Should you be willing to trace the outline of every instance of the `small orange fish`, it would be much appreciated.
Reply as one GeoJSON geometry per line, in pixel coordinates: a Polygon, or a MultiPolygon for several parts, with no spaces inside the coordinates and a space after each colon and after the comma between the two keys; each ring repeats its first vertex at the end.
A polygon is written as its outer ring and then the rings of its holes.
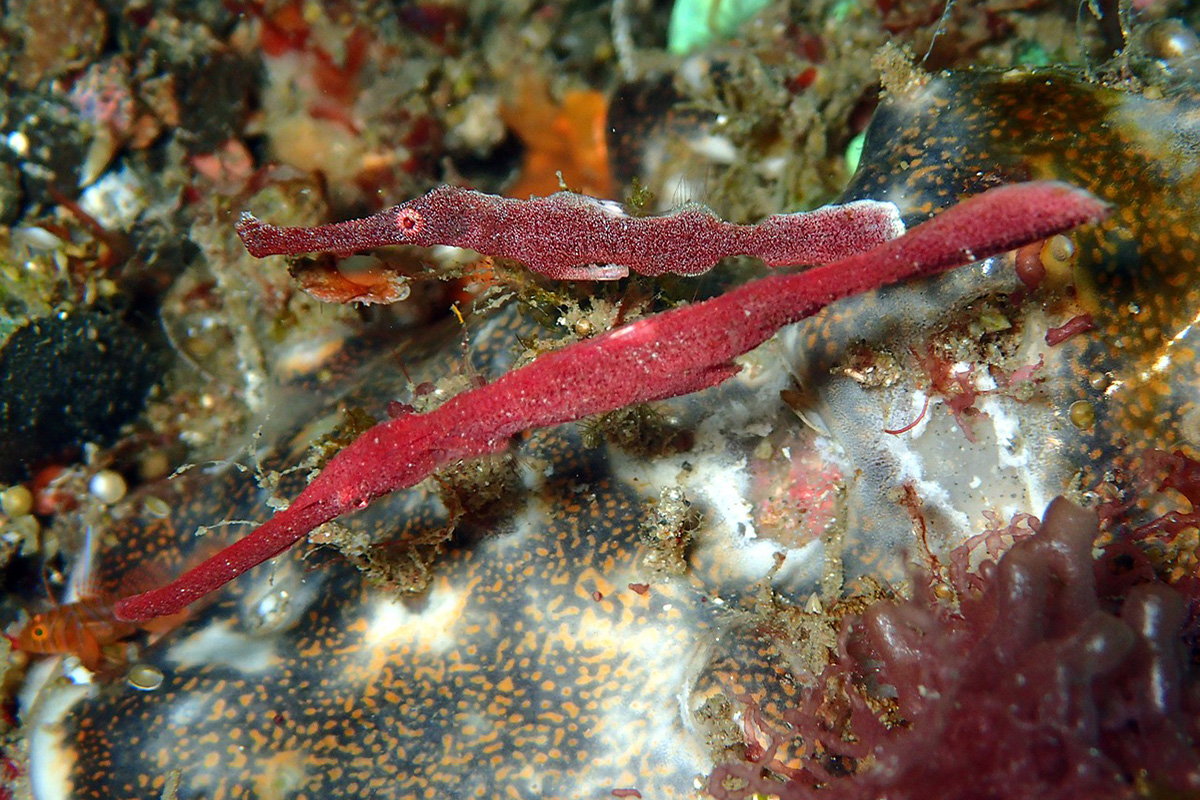
{"type": "MultiPolygon", "coordinates": [[[[155,559],[137,566],[121,577],[117,589],[101,590],[91,572],[96,539],[94,531],[89,527],[83,550],[86,555],[78,574],[72,577],[74,593],[79,599],[33,615],[15,636],[5,634],[16,650],[36,655],[76,654],[84,667],[93,672],[123,660],[108,657],[103,649],[143,631],[150,633],[152,642],[185,622],[192,615],[187,612],[138,624],[117,620],[114,609],[117,598],[131,591],[142,591],[161,582],[168,571],[161,559],[155,559]]],[[[197,563],[220,547],[219,540],[201,544],[185,561],[184,565],[197,563]]]]}
{"type": "Polygon", "coordinates": [[[91,598],[65,604],[33,616],[13,639],[14,648],[32,654],[59,654],[72,653],[78,656],[83,666],[95,672],[103,663],[103,648],[135,634],[138,626],[118,620],[113,611],[113,599],[91,598]]]}
{"type": "Polygon", "coordinates": [[[115,661],[119,663],[121,658],[111,659],[105,656],[104,648],[128,638],[141,631],[148,631],[153,641],[181,625],[192,615],[188,611],[138,624],[121,621],[115,617],[114,608],[116,597],[103,598],[92,597],[62,605],[34,615],[15,636],[7,636],[15,649],[35,655],[75,654],[84,667],[93,672],[115,661]]]}

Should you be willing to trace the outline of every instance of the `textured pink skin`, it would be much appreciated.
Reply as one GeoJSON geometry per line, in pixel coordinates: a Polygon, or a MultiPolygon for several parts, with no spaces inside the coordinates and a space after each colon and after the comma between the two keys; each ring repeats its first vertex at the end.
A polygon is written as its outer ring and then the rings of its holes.
{"type": "Polygon", "coordinates": [[[834,301],[903,280],[925,276],[1012,249],[1103,217],[1107,206],[1085,192],[1053,181],[999,187],[955,206],[904,235],[858,255],[800,273],[768,277],[715,298],[630,323],[598,337],[549,353],[485,386],[458,395],[430,413],[408,415],[375,425],[332,459],[324,470],[290,506],[247,536],[160,589],[124,599],[115,606],[119,619],[137,621],[173,613],[291,546],[318,525],[363,508],[378,497],[414,485],[440,467],[459,460],[502,450],[516,432],[562,423],[636,403],[678,396],[719,384],[740,370],[731,360],[759,345],[783,326],[807,317],[834,301]]]}
{"type": "Polygon", "coordinates": [[[650,276],[668,273],[695,275],[706,271],[723,258],[735,255],[757,256],[770,265],[822,264],[865,250],[904,232],[895,205],[867,200],[805,212],[770,216],[756,225],[737,225],[721,220],[705,207],[691,203],[665,216],[627,217],[616,205],[568,192],[520,201],[444,185],[416,199],[361,219],[321,226],[282,228],[266,224],[244,213],[236,228],[249,252],[256,257],[323,251],[346,253],[381,245],[408,244],[421,246],[450,245],[521,261],[531,269],[555,279],[613,279],[627,276],[629,270],[650,276]]]}

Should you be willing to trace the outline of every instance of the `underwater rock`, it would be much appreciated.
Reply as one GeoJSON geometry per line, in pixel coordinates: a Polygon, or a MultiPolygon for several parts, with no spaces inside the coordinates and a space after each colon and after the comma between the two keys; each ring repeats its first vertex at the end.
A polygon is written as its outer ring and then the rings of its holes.
{"type": "Polygon", "coordinates": [[[1178,85],[1170,94],[1109,86],[1066,69],[950,72],[891,95],[874,118],[866,145],[870,153],[846,194],[892,200],[916,218],[961,197],[1003,182],[1053,177],[1088,189],[1119,209],[1106,222],[1078,233],[1079,248],[1072,275],[1080,311],[1093,316],[1096,327],[1076,352],[1059,356],[1064,363],[1078,355],[1075,371],[1082,383],[1104,384],[1079,391],[1097,410],[1096,432],[1088,443],[1107,457],[1141,443],[1165,447],[1200,439],[1200,421],[1196,412],[1195,319],[1200,298],[1195,277],[1200,261],[1196,233],[1200,212],[1200,162],[1194,157],[1200,140],[1200,86],[1178,85]],[[1098,371],[1106,380],[1089,381],[1098,371]]]}
{"type": "MultiPolygon", "coordinates": [[[[22,201],[35,207],[53,205],[55,191],[71,194],[79,181],[90,138],[84,122],[65,98],[52,92],[16,91],[0,99],[0,125],[6,133],[6,148],[0,148],[0,158],[19,174],[22,201]]],[[[20,207],[5,210],[9,216],[18,214],[20,207]]]]}
{"type": "Polygon", "coordinates": [[[15,166],[0,161],[0,224],[9,225],[16,219],[19,213],[22,197],[19,172],[15,166]]]}
{"type": "Polygon", "coordinates": [[[58,0],[48,3],[25,0],[16,0],[6,10],[6,46],[16,51],[8,78],[28,89],[48,79],[60,77],[86,64],[101,52],[108,30],[103,4],[90,0],[58,0]]]}
{"type": "Polygon", "coordinates": [[[143,406],[150,389],[159,378],[161,369],[151,348],[136,331],[110,313],[88,311],[55,315],[35,320],[14,331],[0,351],[0,480],[11,481],[24,477],[40,461],[53,458],[91,442],[103,444],[113,441],[122,425],[134,419],[143,406]]]}
{"type": "Polygon", "coordinates": [[[1031,291],[1006,259],[993,259],[936,280],[895,287],[833,307],[788,333],[804,412],[845,451],[845,467],[857,472],[845,507],[862,548],[850,571],[879,573],[878,553],[927,547],[943,555],[991,509],[1003,517],[1043,506],[1057,495],[1093,489],[1119,467],[1135,473],[1143,450],[1200,441],[1195,319],[1200,307],[1194,279],[1200,254],[1195,232],[1200,221],[1200,163],[1195,159],[1197,90],[1180,88],[1167,97],[1108,86],[1065,68],[957,71],[917,77],[886,95],[868,131],[863,162],[843,199],[869,197],[896,202],[910,225],[960,198],[1008,181],[1051,177],[1081,185],[1114,204],[1117,210],[1106,222],[1057,238],[1062,258],[1046,250],[1032,255],[1050,270],[1042,285],[1031,291]],[[1063,326],[1083,329],[1060,343],[1053,331],[1063,326]],[[914,544],[913,531],[923,532],[925,541],[914,544]]]}

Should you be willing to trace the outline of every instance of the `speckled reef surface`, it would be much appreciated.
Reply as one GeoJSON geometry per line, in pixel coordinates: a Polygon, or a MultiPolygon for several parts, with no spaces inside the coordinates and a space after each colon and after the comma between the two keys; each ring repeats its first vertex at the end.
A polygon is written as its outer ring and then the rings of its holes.
{"type": "Polygon", "coordinates": [[[1068,72],[1014,70],[989,74],[967,72],[940,77],[896,99],[875,119],[870,146],[879,148],[879,158],[864,166],[851,185],[849,195],[888,196],[918,215],[945,202],[946,197],[979,190],[995,182],[1053,176],[1083,186],[1119,207],[1118,214],[1095,230],[1080,234],[1073,273],[1079,311],[1092,317],[1096,327],[1083,354],[1059,360],[1072,364],[1082,379],[1100,373],[1093,391],[1084,395],[1096,408],[1093,461],[1111,458],[1121,429],[1130,445],[1169,447],[1197,440],[1194,367],[1195,275],[1198,256],[1192,222],[1200,209],[1197,110],[1200,98],[1190,82],[1163,93],[1144,94],[1084,81],[1068,72]],[[885,164],[908,171],[908,179],[898,188],[885,164]]]}
{"type": "Polygon", "coordinates": [[[1195,296],[1197,192],[1200,164],[1195,158],[1197,95],[1192,84],[1152,97],[1063,70],[969,70],[923,78],[889,95],[869,128],[863,163],[846,196],[890,198],[915,220],[955,198],[1006,181],[1052,176],[1086,187],[1119,208],[1108,222],[1071,235],[1057,273],[1031,292],[1012,269],[990,261],[929,286],[893,288],[870,300],[848,302],[792,332],[798,380],[814,387],[812,408],[866,476],[852,488],[860,527],[878,527],[883,538],[898,544],[911,534],[909,522],[886,513],[898,489],[914,486],[927,521],[940,537],[962,532],[985,509],[1038,508],[1072,487],[1091,491],[1118,469],[1134,470],[1146,448],[1190,447],[1196,440],[1195,296]],[[1047,338],[1049,331],[1086,319],[1088,329],[1068,338],[1047,338]],[[911,436],[878,434],[920,419],[911,436]],[[941,414],[921,412],[928,399],[941,414]]]}
{"type": "MultiPolygon", "coordinates": [[[[774,549],[744,540],[744,447],[725,451],[763,423],[754,400],[737,401],[738,389],[724,400],[740,407],[719,432],[693,408],[700,441],[686,454],[644,465],[581,446],[572,430],[533,436],[517,456],[526,487],[513,511],[483,528],[465,524],[432,564],[430,588],[412,599],[364,586],[359,571],[343,563],[310,567],[297,554],[281,559],[140,657],[165,676],[161,686],[147,693],[118,680],[93,690],[67,688],[63,699],[80,694],[59,725],[34,739],[34,760],[65,764],[50,782],[69,780],[76,797],[132,796],[160,790],[170,770],[182,770],[181,796],[224,797],[253,786],[259,796],[604,796],[617,787],[688,793],[707,763],[704,727],[694,714],[709,690],[735,682],[739,692],[761,680],[775,683],[779,669],[725,610],[770,570],[774,549]],[[690,575],[665,581],[643,563],[647,550],[640,533],[648,500],[657,498],[659,485],[686,487],[694,482],[705,488],[689,494],[713,520],[690,575]],[[722,549],[746,552],[738,559],[716,557],[722,549]]],[[[426,492],[409,492],[347,523],[350,528],[398,544],[435,538],[446,521],[426,492]]],[[[163,500],[183,504],[192,481],[203,480],[228,504],[214,514],[210,499],[170,518],[170,533],[224,518],[262,518],[265,506],[241,473],[181,480],[163,500]]],[[[343,400],[374,411],[404,390],[403,377],[373,369],[368,384],[343,400]]],[[[440,359],[408,366],[416,381],[453,367],[459,348],[452,344],[440,359]]],[[[150,554],[166,522],[145,530],[122,526],[114,535],[143,541],[132,553],[150,554]]]]}
{"type": "MultiPolygon", "coordinates": [[[[379,256],[402,276],[404,300],[384,313],[321,305],[297,291],[282,265],[248,259],[232,234],[233,214],[245,208],[303,224],[401,199],[440,180],[547,193],[562,179],[602,195],[633,176],[663,196],[686,186],[730,218],[749,218],[835,195],[893,200],[910,223],[999,182],[1050,177],[1082,185],[1115,205],[1111,219],[1024,253],[990,259],[942,278],[843,302],[751,353],[736,380],[640,413],[519,436],[509,454],[458,467],[336,523],[236,582],[166,631],[142,632],[111,648],[108,667],[91,676],[68,655],[8,668],[8,685],[24,674],[19,727],[8,736],[2,778],[35,798],[675,798],[721,796],[707,778],[723,762],[794,779],[816,746],[775,741],[836,652],[841,622],[922,582],[949,604],[963,585],[947,573],[957,548],[982,533],[1006,546],[1056,496],[1122,509],[1137,524],[1164,511],[1147,500],[1144,450],[1195,447],[1196,425],[1197,102],[1190,44],[1098,70],[1011,66],[1033,42],[1065,24],[1055,15],[980,9],[948,23],[933,61],[962,66],[977,57],[1001,67],[925,73],[895,55],[879,60],[886,92],[877,99],[867,61],[888,35],[926,47],[937,16],[900,2],[771,9],[739,39],[682,62],[661,62],[651,34],[664,15],[654,4],[566,4],[505,14],[468,4],[414,4],[403,13],[288,3],[172,11],[143,39],[129,39],[137,14],[108,15],[125,62],[72,79],[87,98],[91,79],[119,98],[135,83],[137,102],[103,122],[99,155],[77,155],[99,174],[125,173],[116,196],[142,208],[128,220],[96,212],[84,180],[80,201],[121,237],[83,246],[69,224],[25,224],[60,201],[33,178],[3,213],[36,268],[64,251],[70,304],[104,306],[180,362],[136,428],[52,482],[42,455],[26,463],[43,532],[69,552],[89,525],[100,541],[95,559],[42,553],[51,584],[85,561],[107,593],[172,574],[296,496],[311,468],[364,424],[505,372],[545,336],[585,337],[632,309],[712,292],[756,268],[740,263],[721,278],[566,289],[532,281],[511,264],[448,286],[427,280],[429,264],[461,274],[461,254],[379,256]],[[209,46],[222,55],[221,113],[200,123],[182,85],[201,96],[193,55],[209,46]],[[102,503],[85,486],[101,470],[129,475],[132,491],[102,503]],[[849,177],[840,150],[873,111],[859,168],[849,177]],[[536,70],[503,66],[516,39],[541,55],[536,70]],[[483,310],[461,321],[446,309],[480,294],[483,310]],[[169,82],[133,55],[135,40],[162,65],[169,82]],[[385,20],[376,38],[350,13],[385,20]],[[262,78],[252,101],[229,96],[262,78]],[[567,65],[565,88],[546,63],[567,65]]],[[[1195,530],[1147,550],[1164,581],[1196,574],[1195,530]]],[[[94,42],[74,64],[32,62],[25,41],[26,93],[47,92],[102,51],[94,42]]],[[[41,560],[22,558],[9,567],[14,595],[36,596],[41,560]]],[[[1165,797],[1138,777],[1117,776],[1112,797],[1165,797]]],[[[882,692],[876,711],[898,730],[907,726],[882,692]]],[[[292,263],[295,281],[316,293],[311,262],[292,263]]],[[[820,753],[824,769],[851,775],[853,760],[820,753]]],[[[1182,625],[1193,651],[1200,636],[1199,608],[1182,625]]],[[[19,325],[55,305],[26,298],[19,325]]],[[[8,152],[0,168],[46,177],[8,152]]]]}

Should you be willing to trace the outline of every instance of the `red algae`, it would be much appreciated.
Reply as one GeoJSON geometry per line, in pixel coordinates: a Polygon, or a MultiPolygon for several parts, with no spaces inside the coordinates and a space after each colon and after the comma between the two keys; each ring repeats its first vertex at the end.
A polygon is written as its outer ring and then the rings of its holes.
{"type": "MultiPolygon", "coordinates": [[[[818,685],[844,689],[811,693],[785,718],[806,744],[804,769],[787,771],[786,783],[765,774],[766,760],[720,765],[710,777],[709,793],[724,800],[762,793],[790,800],[827,796],[842,798],[1131,798],[1139,796],[1195,796],[1200,790],[1200,678],[1188,644],[1200,591],[1195,581],[1170,585],[1157,579],[1139,551],[1118,544],[1095,562],[1091,552],[1099,529],[1096,515],[1060,498],[1052,503],[1036,533],[1021,539],[997,562],[985,561],[978,570],[981,592],[960,584],[958,609],[927,594],[898,604],[878,603],[844,631],[838,662],[827,668],[818,685]],[[891,709],[884,722],[877,713],[880,704],[891,709]]],[[[775,730],[776,740],[764,755],[772,755],[785,734],[775,730]]]]}
{"type": "Polygon", "coordinates": [[[1048,330],[1045,336],[1046,344],[1053,347],[1076,335],[1095,329],[1093,318],[1090,314],[1081,314],[1073,317],[1062,325],[1048,330]]]}

